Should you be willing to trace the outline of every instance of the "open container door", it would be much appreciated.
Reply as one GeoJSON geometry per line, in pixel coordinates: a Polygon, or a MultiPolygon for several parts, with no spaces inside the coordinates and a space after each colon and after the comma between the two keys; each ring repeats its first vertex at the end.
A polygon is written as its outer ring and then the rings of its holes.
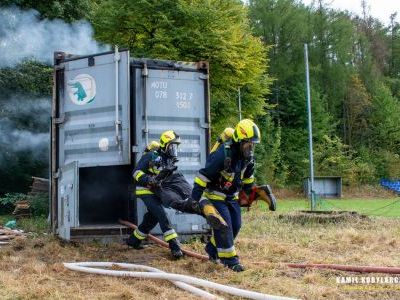
{"type": "Polygon", "coordinates": [[[58,227],[58,234],[62,239],[70,240],[70,233],[71,227],[75,227],[79,226],[78,213],[78,197],[79,185],[78,162],[74,161],[62,167],[61,167],[58,178],[58,218],[59,222],[58,227]]]}
{"type": "Polygon", "coordinates": [[[107,223],[117,223],[118,217],[122,217],[128,201],[128,184],[121,186],[120,178],[130,177],[131,150],[130,141],[130,101],[129,50],[113,51],[87,56],[72,56],[61,53],[55,53],[55,86],[53,91],[52,138],[52,214],[53,232],[60,220],[54,220],[60,216],[58,198],[56,194],[61,192],[56,179],[59,175],[63,167],[73,162],[78,162],[79,188],[78,194],[75,200],[79,211],[79,218],[74,226],[78,227],[84,224],[96,224],[100,228],[107,223]],[[104,187],[104,191],[94,191],[96,185],[104,187]]]}

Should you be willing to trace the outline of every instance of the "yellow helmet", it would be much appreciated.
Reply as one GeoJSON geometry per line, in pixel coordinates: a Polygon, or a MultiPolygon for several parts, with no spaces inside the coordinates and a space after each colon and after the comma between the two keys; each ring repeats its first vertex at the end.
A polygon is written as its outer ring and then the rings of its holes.
{"type": "Polygon", "coordinates": [[[159,142],[155,141],[152,141],[146,146],[145,151],[146,152],[155,151],[159,149],[160,147],[160,146],[159,142]]]}
{"type": "Polygon", "coordinates": [[[244,119],[239,122],[235,128],[233,135],[233,140],[236,142],[246,141],[250,141],[254,143],[259,143],[261,138],[260,132],[258,127],[257,126],[252,120],[248,119],[244,119]]]}
{"type": "Polygon", "coordinates": [[[174,131],[170,130],[163,132],[160,137],[160,147],[161,149],[165,149],[165,148],[169,143],[173,143],[180,144],[180,138],[174,131]]]}
{"type": "Polygon", "coordinates": [[[229,140],[233,137],[234,131],[234,129],[229,127],[227,127],[227,129],[226,127],[222,133],[221,132],[220,138],[221,142],[225,142],[229,140]]]}

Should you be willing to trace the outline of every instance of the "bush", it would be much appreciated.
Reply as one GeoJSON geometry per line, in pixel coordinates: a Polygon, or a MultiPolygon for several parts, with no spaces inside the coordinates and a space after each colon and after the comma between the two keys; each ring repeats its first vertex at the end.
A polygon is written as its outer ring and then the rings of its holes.
{"type": "Polygon", "coordinates": [[[38,193],[38,194],[30,196],[29,195],[28,201],[30,202],[33,215],[36,216],[47,216],[49,212],[49,198],[47,193],[38,193]]]}
{"type": "Polygon", "coordinates": [[[34,216],[47,216],[49,212],[49,199],[47,193],[39,193],[35,195],[28,196],[28,195],[21,193],[8,193],[0,198],[0,214],[11,214],[14,210],[16,202],[20,200],[26,200],[30,203],[31,211],[34,216]]]}
{"type": "Polygon", "coordinates": [[[7,193],[2,197],[0,199],[0,213],[3,214],[9,214],[13,212],[16,201],[27,199],[27,195],[20,193],[7,193]]]}

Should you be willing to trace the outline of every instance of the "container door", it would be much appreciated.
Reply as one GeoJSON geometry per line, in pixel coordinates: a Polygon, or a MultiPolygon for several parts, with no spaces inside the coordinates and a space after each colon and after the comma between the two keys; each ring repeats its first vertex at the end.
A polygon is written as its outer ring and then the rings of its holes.
{"type": "Polygon", "coordinates": [[[78,162],[75,161],[68,164],[61,168],[59,172],[58,183],[58,235],[62,238],[66,240],[70,240],[70,231],[71,227],[79,227],[78,204],[79,179],[78,168],[78,162]]]}
{"type": "Polygon", "coordinates": [[[63,77],[59,94],[60,108],[60,116],[57,121],[59,137],[59,166],[63,166],[73,161],[78,161],[80,167],[121,165],[130,164],[129,104],[129,51],[119,51],[85,57],[66,59],[57,66],[63,69],[63,77]]]}
{"type": "MultiPolygon", "coordinates": [[[[199,169],[205,165],[207,151],[208,131],[207,117],[208,111],[208,100],[205,94],[207,87],[207,76],[191,65],[185,65],[186,70],[178,69],[166,69],[149,65],[148,73],[140,69],[136,69],[136,111],[140,113],[137,117],[137,131],[139,150],[144,148],[147,141],[158,140],[162,131],[173,130],[179,134],[181,141],[178,154],[178,171],[182,172],[188,182],[192,184],[199,169]]],[[[203,233],[209,229],[204,219],[200,216],[181,213],[172,209],[165,209],[172,225],[178,232],[179,236],[203,233]]],[[[142,221],[146,208],[140,198],[137,203],[138,224],[142,221]]],[[[162,234],[161,230],[158,224],[151,232],[155,234],[162,234]]]]}
{"type": "Polygon", "coordinates": [[[158,69],[148,69],[148,77],[143,77],[140,71],[136,73],[142,84],[137,85],[137,92],[141,96],[140,89],[146,88],[145,99],[138,97],[136,98],[143,100],[137,103],[137,111],[142,113],[137,118],[139,124],[138,129],[141,130],[138,141],[139,149],[143,149],[147,141],[158,140],[162,132],[168,130],[173,130],[178,133],[181,139],[178,156],[179,160],[178,165],[179,171],[183,173],[188,181],[192,183],[198,170],[205,165],[207,150],[208,129],[209,127],[206,121],[207,114],[206,109],[208,104],[205,93],[206,78],[203,73],[196,71],[185,71],[158,69]]]}

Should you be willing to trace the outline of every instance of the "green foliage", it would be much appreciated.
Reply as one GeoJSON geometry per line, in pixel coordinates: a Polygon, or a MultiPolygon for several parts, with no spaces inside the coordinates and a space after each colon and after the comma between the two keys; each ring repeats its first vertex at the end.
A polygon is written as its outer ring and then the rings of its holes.
{"type": "Polygon", "coordinates": [[[282,138],[281,149],[284,165],[288,165],[288,182],[299,184],[304,176],[308,176],[308,152],[307,121],[304,82],[304,43],[308,44],[309,54],[313,124],[313,135],[315,155],[315,167],[317,175],[343,175],[345,182],[352,184],[377,182],[380,177],[398,173],[390,167],[396,159],[400,142],[398,121],[400,114],[398,106],[400,86],[398,69],[400,58],[400,27],[393,15],[390,27],[385,28],[381,23],[367,15],[363,18],[355,18],[347,13],[331,9],[326,1],[318,1],[307,7],[297,1],[291,0],[250,0],[249,5],[251,23],[256,34],[261,37],[266,45],[270,47],[270,71],[275,80],[269,101],[277,104],[277,112],[272,120],[282,128],[282,138]]]}
{"type": "Polygon", "coordinates": [[[272,122],[272,118],[268,116],[258,117],[256,121],[262,133],[260,145],[257,145],[256,150],[256,180],[259,184],[272,183],[276,186],[284,186],[288,177],[287,168],[282,158],[281,147],[281,129],[279,126],[275,128],[272,122]]]}
{"type": "MultiPolygon", "coordinates": [[[[304,177],[308,176],[308,159],[309,155],[308,144],[308,125],[306,101],[306,94],[304,85],[297,83],[291,87],[282,92],[279,105],[280,111],[280,120],[281,124],[285,124],[285,127],[282,126],[282,144],[284,163],[289,166],[289,179],[291,183],[300,183],[304,177]]],[[[321,95],[319,91],[312,89],[312,104],[313,140],[316,144],[325,142],[325,136],[331,136],[336,125],[331,115],[326,110],[326,103],[325,98],[321,95]]]]}
{"type": "Polygon", "coordinates": [[[164,0],[138,1],[106,0],[99,5],[93,18],[95,35],[100,41],[129,48],[133,56],[140,57],[150,57],[173,60],[194,61],[206,60],[210,63],[211,103],[211,112],[213,128],[216,135],[224,128],[238,122],[237,106],[238,88],[241,87],[243,115],[254,118],[265,113],[264,95],[268,93],[269,80],[265,73],[267,66],[267,59],[265,49],[260,40],[251,34],[251,30],[247,17],[247,11],[241,2],[236,0],[199,0],[195,1],[183,0],[164,0]]]}
{"type": "MultiPolygon", "coordinates": [[[[24,9],[38,9],[42,18],[59,18],[71,22],[85,18],[91,21],[95,29],[95,36],[100,41],[129,48],[132,56],[184,61],[207,60],[210,64],[211,111],[213,140],[225,127],[234,125],[238,120],[237,106],[238,92],[240,87],[243,117],[253,118],[262,130],[262,143],[257,146],[257,181],[282,185],[299,184],[308,173],[308,147],[304,60],[304,43],[308,43],[310,71],[316,175],[341,175],[348,184],[375,183],[381,177],[399,177],[400,111],[400,26],[393,14],[388,28],[369,16],[357,17],[330,8],[327,1],[316,1],[309,7],[296,0],[249,0],[245,6],[240,0],[40,0],[3,0],[1,6],[15,5],[24,9]]],[[[48,121],[30,117],[44,107],[37,105],[43,96],[49,98],[51,92],[52,68],[36,61],[26,61],[13,68],[0,68],[0,129],[9,133],[11,127],[23,133],[27,130],[36,134],[47,131],[48,121]],[[30,110],[6,104],[22,99],[30,110]],[[21,97],[10,98],[17,93],[21,97]]],[[[0,146],[0,194],[12,191],[26,191],[32,175],[47,176],[46,149],[18,149],[2,142],[0,146]]]]}
{"type": "Polygon", "coordinates": [[[0,214],[7,214],[11,213],[14,209],[14,208],[16,201],[22,200],[26,199],[26,195],[21,193],[6,193],[4,196],[0,197],[0,214]]]}
{"type": "Polygon", "coordinates": [[[371,98],[365,87],[357,75],[353,75],[350,79],[346,92],[344,104],[344,114],[343,118],[344,126],[344,141],[349,145],[363,145],[369,130],[369,114],[371,110],[371,98]]]}
{"type": "Polygon", "coordinates": [[[0,6],[8,6],[15,5],[22,8],[27,9],[33,9],[38,10],[42,18],[46,18],[51,19],[59,18],[64,20],[67,22],[71,22],[83,19],[89,17],[92,10],[92,8],[96,1],[88,0],[2,0],[0,6]]]}
{"type": "Polygon", "coordinates": [[[344,184],[354,183],[357,179],[356,176],[356,165],[354,159],[354,153],[347,145],[343,144],[339,137],[334,136],[332,138],[326,135],[323,137],[324,141],[316,145],[314,153],[314,157],[316,172],[319,176],[342,176],[344,184]]]}
{"type": "Polygon", "coordinates": [[[31,209],[34,216],[47,216],[49,212],[49,198],[48,194],[44,193],[39,193],[35,195],[28,195],[21,193],[6,193],[4,196],[0,197],[0,214],[8,214],[12,213],[15,207],[16,202],[22,200],[27,200],[30,204],[31,209]]]}
{"type": "Polygon", "coordinates": [[[38,194],[30,196],[29,195],[28,201],[30,202],[33,215],[36,216],[44,216],[46,217],[49,213],[49,198],[48,194],[44,193],[38,193],[38,194]]]}
{"type": "Polygon", "coordinates": [[[53,69],[47,65],[33,60],[27,60],[22,62],[13,68],[4,68],[0,69],[0,89],[2,92],[0,95],[0,99],[6,99],[15,94],[28,94],[31,96],[50,96],[52,91],[52,75],[53,69]]]}
{"type": "Polygon", "coordinates": [[[382,83],[378,83],[375,94],[373,95],[372,104],[373,111],[372,109],[370,124],[373,129],[373,133],[371,144],[371,148],[376,149],[385,149],[391,152],[399,154],[400,136],[400,124],[399,120],[400,112],[400,102],[392,96],[390,89],[382,83]]]}

